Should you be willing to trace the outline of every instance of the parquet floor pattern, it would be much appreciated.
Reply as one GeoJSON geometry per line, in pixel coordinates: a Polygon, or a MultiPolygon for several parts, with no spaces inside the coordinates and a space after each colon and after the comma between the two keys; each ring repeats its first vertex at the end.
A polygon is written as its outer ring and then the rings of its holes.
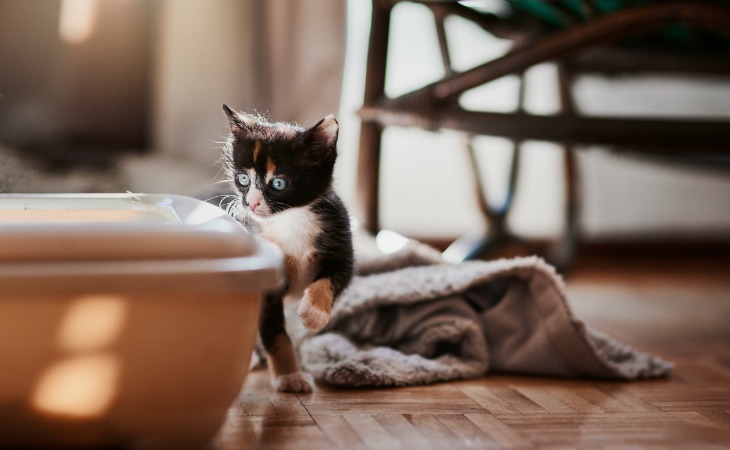
{"type": "Polygon", "coordinates": [[[266,371],[252,372],[237,404],[233,406],[214,446],[220,449],[459,449],[463,448],[546,449],[726,449],[730,448],[730,280],[724,280],[725,270],[710,274],[647,272],[627,276],[622,272],[593,272],[568,278],[569,297],[576,313],[590,324],[635,347],[661,355],[677,364],[673,375],[667,380],[624,382],[561,379],[507,375],[488,375],[481,379],[396,389],[343,390],[322,386],[308,396],[273,392],[266,371]]]}

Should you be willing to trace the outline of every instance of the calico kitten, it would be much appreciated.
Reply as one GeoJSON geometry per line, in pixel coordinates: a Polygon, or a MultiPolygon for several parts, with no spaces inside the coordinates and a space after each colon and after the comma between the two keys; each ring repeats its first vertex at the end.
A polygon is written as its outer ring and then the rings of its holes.
{"type": "Polygon", "coordinates": [[[301,298],[297,312],[304,325],[311,330],[320,330],[329,322],[334,301],[351,280],[354,270],[353,248],[348,212],[332,186],[334,165],[337,155],[338,122],[331,116],[326,117],[310,128],[306,129],[287,123],[272,123],[260,117],[235,112],[223,104],[223,109],[229,119],[231,131],[226,147],[227,166],[239,194],[241,221],[247,229],[279,245],[284,254],[286,282],[283,290],[265,295],[260,313],[259,332],[273,376],[273,384],[277,390],[292,392],[311,392],[313,385],[311,376],[301,371],[284,324],[283,301],[285,296],[301,298]]]}

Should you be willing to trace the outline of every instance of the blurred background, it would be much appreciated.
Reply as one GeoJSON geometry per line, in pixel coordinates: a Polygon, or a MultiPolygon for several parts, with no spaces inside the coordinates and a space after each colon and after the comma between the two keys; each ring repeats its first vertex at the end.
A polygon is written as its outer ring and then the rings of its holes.
{"type": "MultiPolygon", "coordinates": [[[[336,186],[355,212],[359,120],[356,113],[362,103],[370,12],[370,0],[207,0],[0,0],[0,192],[123,192],[176,193],[209,199],[221,191],[220,146],[228,131],[220,104],[225,103],[235,109],[262,112],[274,119],[310,125],[326,114],[337,113],[341,128],[336,186]]],[[[619,155],[597,148],[581,147],[578,162],[581,236],[587,241],[619,239],[730,242],[730,179],[726,166],[698,167],[619,155]]],[[[389,127],[384,135],[381,187],[381,225],[409,236],[446,242],[464,234],[483,233],[486,226],[474,203],[463,136],[457,133],[389,127]]],[[[579,112],[588,115],[730,118],[730,78],[716,76],[589,76],[580,77],[574,86],[579,112]]],[[[543,239],[555,238],[564,227],[562,148],[546,142],[526,142],[510,227],[521,235],[543,239]]],[[[443,74],[432,16],[423,5],[405,3],[393,10],[386,93],[393,97],[433,81],[443,74]]],[[[463,70],[507,52],[511,45],[456,17],[445,22],[455,69],[463,70]]],[[[505,192],[511,145],[507,140],[484,136],[474,140],[489,196],[497,201],[505,192]]],[[[526,72],[525,108],[529,113],[550,115],[559,112],[556,67],[545,63],[526,72]]],[[[480,111],[511,112],[517,108],[517,80],[509,75],[465,95],[461,103],[480,111]]]]}
{"type": "Polygon", "coordinates": [[[216,0],[212,2],[155,0],[53,0],[41,2],[2,0],[0,4],[0,140],[5,147],[1,187],[2,191],[124,191],[165,192],[198,195],[216,181],[221,144],[228,130],[220,105],[225,102],[235,109],[265,112],[278,119],[307,123],[338,109],[345,47],[345,3],[318,1],[305,2],[216,0]]]}

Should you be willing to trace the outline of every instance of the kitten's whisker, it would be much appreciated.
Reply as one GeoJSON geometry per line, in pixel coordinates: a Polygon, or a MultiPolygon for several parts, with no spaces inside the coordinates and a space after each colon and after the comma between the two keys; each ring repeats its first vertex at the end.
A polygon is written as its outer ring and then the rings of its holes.
{"type": "Polygon", "coordinates": [[[244,215],[240,215],[242,206],[240,197],[233,195],[233,197],[238,197],[236,200],[232,201],[227,205],[226,210],[227,214],[228,214],[235,219],[241,221],[245,225],[247,217],[244,215]]]}
{"type": "Polygon", "coordinates": [[[219,208],[224,209],[228,215],[232,215],[232,212],[235,212],[235,199],[231,200],[230,197],[225,197],[220,200],[218,204],[219,208]]]}
{"type": "Polygon", "coordinates": [[[223,197],[222,201],[223,200],[228,197],[232,197],[232,195],[228,194],[218,194],[220,195],[215,195],[204,200],[206,202],[210,202],[210,201],[219,197],[223,197]]]}
{"type": "Polygon", "coordinates": [[[226,172],[225,175],[228,175],[227,170],[221,165],[221,161],[219,161],[214,164],[219,166],[215,176],[214,175],[214,179],[220,179],[223,175],[224,177],[224,171],[226,172]]]}
{"type": "Polygon", "coordinates": [[[336,205],[330,200],[320,194],[316,192],[314,192],[315,194],[329,203],[334,207],[336,207],[336,205]]]}
{"type": "Polygon", "coordinates": [[[226,202],[227,202],[226,207],[227,209],[229,204],[230,205],[234,203],[235,201],[235,196],[229,195],[222,197],[221,200],[219,202],[219,207],[223,208],[223,203],[226,202]]]}

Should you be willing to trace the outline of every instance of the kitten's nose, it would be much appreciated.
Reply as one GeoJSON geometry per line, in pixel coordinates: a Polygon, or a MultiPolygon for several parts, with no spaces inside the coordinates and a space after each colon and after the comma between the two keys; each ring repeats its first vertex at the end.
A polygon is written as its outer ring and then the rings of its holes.
{"type": "Polygon", "coordinates": [[[263,201],[263,197],[261,193],[256,189],[252,187],[247,194],[245,199],[247,204],[253,212],[256,212],[256,209],[260,207],[263,201]]]}

